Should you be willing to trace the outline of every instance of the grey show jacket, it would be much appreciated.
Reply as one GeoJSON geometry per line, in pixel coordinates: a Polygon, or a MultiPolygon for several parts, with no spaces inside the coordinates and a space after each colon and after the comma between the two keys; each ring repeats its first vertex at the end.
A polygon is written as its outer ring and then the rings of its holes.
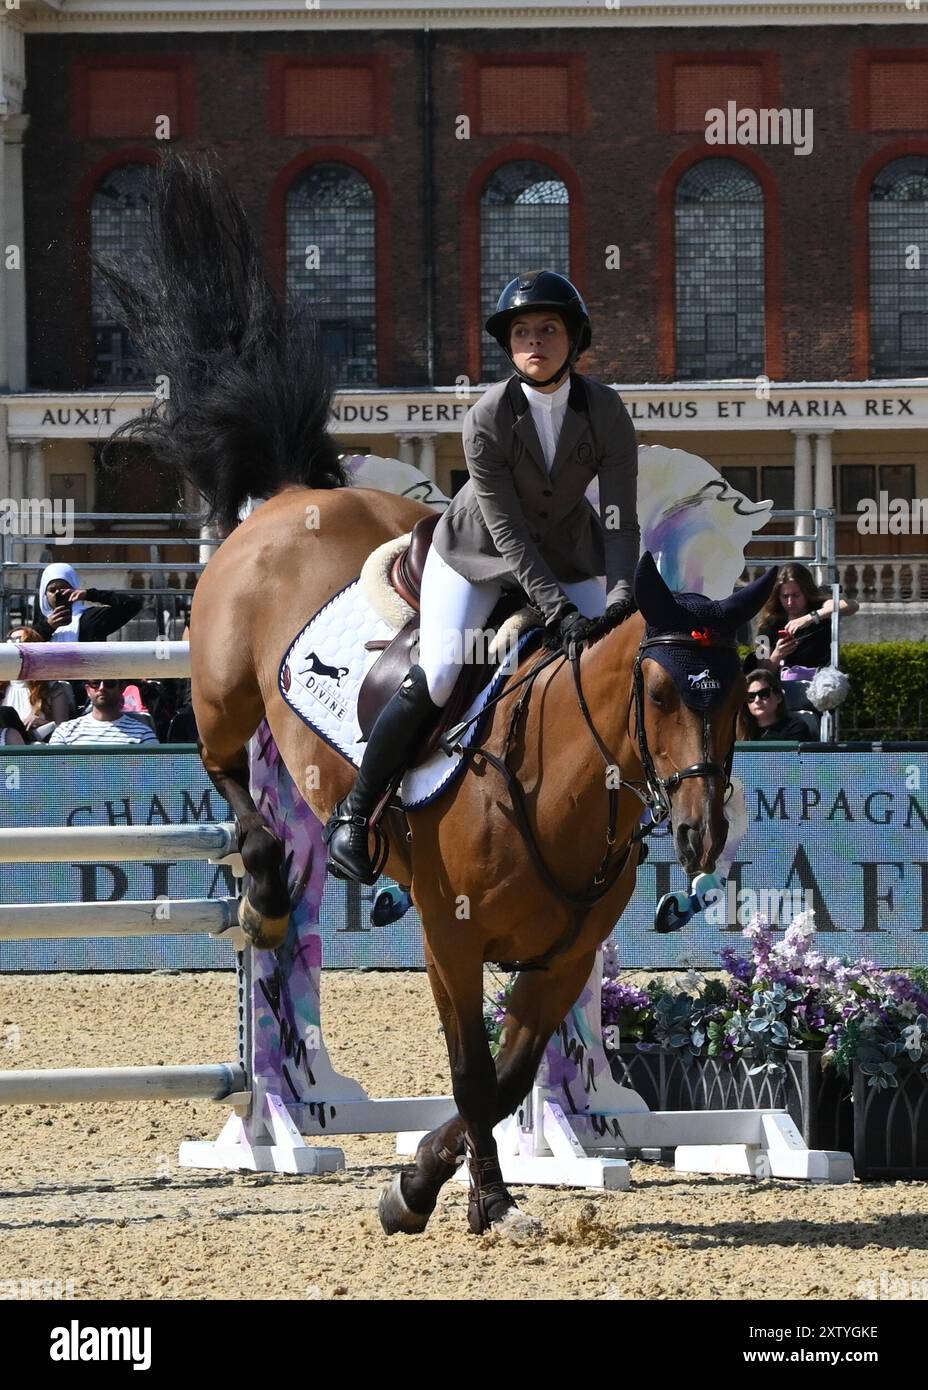
{"type": "Polygon", "coordinates": [[[560,584],[606,575],[608,603],[629,597],[640,546],[637,506],[637,445],[633,423],[619,395],[609,387],[574,372],[550,477],[526,397],[516,376],[492,385],[467,413],[462,429],[469,480],[452,500],[435,529],[433,542],[444,561],[471,582],[500,581],[506,588],[521,587],[549,622],[567,603],[560,584]],[[583,495],[595,474],[599,473],[600,517],[583,495]]]}

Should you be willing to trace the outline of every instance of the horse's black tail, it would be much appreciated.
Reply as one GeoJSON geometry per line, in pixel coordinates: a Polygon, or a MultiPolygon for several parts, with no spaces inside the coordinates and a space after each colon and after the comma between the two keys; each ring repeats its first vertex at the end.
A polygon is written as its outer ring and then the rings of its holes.
{"type": "Polygon", "coordinates": [[[308,307],[287,308],[270,286],[254,236],[241,202],[207,158],[198,161],[170,152],[159,165],[154,180],[150,242],[151,272],[141,275],[111,261],[93,260],[121,306],[123,320],[155,382],[156,406],[115,431],[110,440],[128,436],[146,444],[162,464],[189,481],[205,496],[211,517],[228,533],[237,524],[240,508],[248,496],[270,496],[287,482],[320,489],[346,483],[335,443],[327,430],[333,384],[330,368],[320,348],[317,322],[308,307]]]}

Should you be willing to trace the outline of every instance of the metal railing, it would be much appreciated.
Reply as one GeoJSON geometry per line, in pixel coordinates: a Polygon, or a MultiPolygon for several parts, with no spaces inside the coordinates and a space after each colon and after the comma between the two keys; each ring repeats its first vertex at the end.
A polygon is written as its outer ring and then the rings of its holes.
{"type": "Polygon", "coordinates": [[[37,536],[21,533],[0,535],[0,626],[5,633],[13,623],[30,623],[36,606],[36,580],[47,564],[65,557],[60,553],[82,547],[148,547],[149,559],[79,561],[82,586],[124,589],[144,599],[141,612],[125,624],[113,638],[144,640],[155,637],[178,638],[188,620],[194,586],[207,561],[203,550],[220,545],[220,539],[203,533],[203,515],[180,512],[142,513],[89,512],[72,514],[69,520],[88,530],[77,530],[65,540],[54,536],[37,536]],[[162,560],[164,547],[197,548],[190,559],[162,560]],[[165,526],[164,534],[142,536],[125,534],[126,528],[165,526]],[[103,524],[113,528],[101,536],[98,529],[103,524]],[[181,527],[195,528],[195,534],[182,534],[181,527]],[[158,582],[175,576],[176,584],[158,582]]]}

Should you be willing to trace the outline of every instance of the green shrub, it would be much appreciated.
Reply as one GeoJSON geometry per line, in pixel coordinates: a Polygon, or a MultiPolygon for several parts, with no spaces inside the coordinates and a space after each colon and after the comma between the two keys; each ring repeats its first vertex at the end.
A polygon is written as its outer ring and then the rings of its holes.
{"type": "Polygon", "coordinates": [[[858,738],[928,739],[928,642],[893,641],[873,644],[849,643],[842,646],[840,665],[851,681],[851,693],[840,714],[842,741],[858,738]]]}

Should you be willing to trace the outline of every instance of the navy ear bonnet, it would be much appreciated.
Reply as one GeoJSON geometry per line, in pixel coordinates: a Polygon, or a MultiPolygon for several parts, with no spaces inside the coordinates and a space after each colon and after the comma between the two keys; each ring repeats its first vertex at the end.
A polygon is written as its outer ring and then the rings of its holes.
{"type": "Polygon", "coordinates": [[[673,593],[662,578],[650,552],[645,552],[638,563],[634,584],[635,599],[646,622],[645,640],[666,634],[681,634],[694,637],[698,645],[659,644],[648,648],[644,654],[659,663],[671,676],[685,704],[694,710],[710,711],[723,703],[741,674],[741,661],[736,647],[715,644],[734,642],[737,630],[764,606],[776,582],[777,570],[773,569],[724,600],[715,600],[696,593],[673,593]]]}

